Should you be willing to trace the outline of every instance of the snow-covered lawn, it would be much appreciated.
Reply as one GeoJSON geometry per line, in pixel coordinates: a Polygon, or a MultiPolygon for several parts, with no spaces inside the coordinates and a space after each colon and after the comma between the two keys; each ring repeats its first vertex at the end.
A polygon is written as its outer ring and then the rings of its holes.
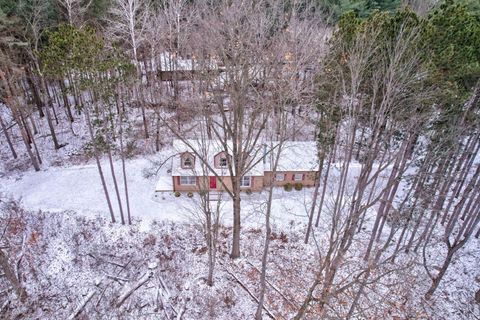
{"type": "MultiPolygon", "coordinates": [[[[22,203],[28,210],[38,210],[54,212],[62,212],[68,210],[90,217],[98,216],[109,218],[108,208],[96,166],[92,163],[78,166],[62,167],[50,167],[39,172],[29,171],[20,176],[0,179],[0,193],[20,199],[22,203]]],[[[173,192],[155,192],[155,186],[159,179],[164,180],[169,179],[166,167],[159,171],[158,175],[146,178],[143,171],[152,169],[155,156],[150,159],[144,157],[126,161],[129,195],[132,217],[138,221],[142,221],[145,225],[150,224],[153,220],[162,221],[189,222],[191,215],[191,211],[195,209],[196,195],[191,199],[185,194],[178,198],[174,197],[173,192]]],[[[286,192],[281,188],[277,188],[274,195],[273,223],[289,223],[293,220],[297,222],[306,220],[306,213],[311,201],[312,188],[296,191],[286,192]]],[[[242,201],[243,223],[253,226],[263,223],[263,204],[266,198],[266,191],[249,195],[243,194],[242,201]]],[[[118,206],[108,163],[106,158],[102,164],[114,210],[118,214],[118,206]]],[[[231,202],[228,195],[224,194],[222,198],[224,213],[224,221],[227,225],[231,219],[231,202]]],[[[121,166],[118,160],[115,165],[122,199],[124,204],[123,181],[121,177],[121,166]]]]}
{"type": "MultiPolygon", "coordinates": [[[[22,199],[23,205],[30,210],[61,211],[70,210],[87,215],[97,214],[107,217],[108,209],[98,171],[94,164],[80,166],[64,167],[51,167],[39,172],[30,171],[17,178],[2,179],[0,191],[22,199]]],[[[137,159],[127,162],[127,169],[131,207],[136,217],[144,219],[165,218],[169,210],[155,202],[151,199],[156,181],[143,178],[141,169],[149,165],[149,161],[145,159],[137,159]]],[[[110,195],[116,213],[118,210],[115,195],[107,161],[103,161],[103,168],[110,191],[110,195]]],[[[116,162],[117,177],[121,178],[120,164],[116,162]]],[[[123,183],[120,179],[119,183],[123,188],[123,183]]],[[[174,219],[176,215],[173,215],[170,219],[174,219]]]]}

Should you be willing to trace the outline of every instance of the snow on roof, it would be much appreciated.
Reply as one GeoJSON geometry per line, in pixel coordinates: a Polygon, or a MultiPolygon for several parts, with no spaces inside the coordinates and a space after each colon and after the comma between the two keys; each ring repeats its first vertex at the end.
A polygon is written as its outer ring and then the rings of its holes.
{"type": "MultiPolygon", "coordinates": [[[[204,170],[202,166],[202,161],[198,158],[206,158],[210,167],[214,170],[217,175],[222,176],[228,176],[229,172],[228,167],[222,168],[215,168],[214,163],[214,157],[221,152],[225,151],[220,141],[216,140],[203,140],[189,139],[184,141],[177,139],[173,141],[173,148],[177,153],[172,160],[172,176],[204,176],[204,170]],[[195,156],[195,159],[193,168],[182,168],[181,163],[181,157],[184,152],[189,152],[195,156]]],[[[263,167],[263,163],[261,158],[263,154],[259,149],[255,156],[256,158],[251,162],[255,163],[245,175],[254,176],[263,176],[264,172],[263,167]]],[[[228,149],[226,153],[232,155],[232,143],[230,140],[227,144],[228,149]]]]}
{"type": "MultiPolygon", "coordinates": [[[[318,165],[317,146],[315,141],[285,141],[282,146],[278,164],[277,171],[317,171],[319,166],[318,165]]],[[[273,163],[279,149],[275,148],[269,154],[269,159],[265,166],[265,171],[273,171],[273,163]]],[[[270,144],[274,146],[278,145],[278,141],[270,144]]]]}
{"type": "Polygon", "coordinates": [[[204,61],[201,65],[196,61],[189,58],[185,58],[179,55],[165,51],[161,53],[155,61],[162,71],[172,71],[179,70],[188,71],[207,67],[211,69],[217,69],[218,67],[217,63],[211,59],[208,63],[204,61]]]}
{"type": "Polygon", "coordinates": [[[173,191],[173,184],[172,177],[168,176],[160,176],[155,188],[155,191],[173,191]]]}
{"type": "Polygon", "coordinates": [[[191,59],[184,59],[180,57],[176,57],[174,53],[164,52],[160,54],[160,62],[161,70],[165,71],[182,70],[193,70],[193,63],[191,59]]]}
{"type": "MultiPolygon", "coordinates": [[[[177,139],[173,141],[173,148],[177,153],[172,159],[172,176],[205,176],[202,166],[202,162],[199,158],[198,154],[207,159],[209,166],[214,169],[217,175],[224,176],[229,175],[228,168],[215,168],[214,163],[214,156],[225,150],[219,140],[200,140],[190,139],[185,141],[177,139]],[[195,159],[193,168],[182,168],[181,161],[182,156],[185,152],[189,152],[195,156],[195,159]]],[[[283,143],[277,171],[318,171],[317,147],[314,141],[303,142],[295,141],[287,141],[283,143]]],[[[252,159],[253,167],[244,175],[255,176],[263,176],[265,171],[272,171],[274,157],[278,146],[278,142],[269,142],[264,144],[259,144],[258,148],[254,150],[254,159],[252,159]],[[264,154],[268,155],[263,159],[264,154]]],[[[228,149],[227,153],[231,155],[232,143],[230,140],[227,144],[228,149]]]]}

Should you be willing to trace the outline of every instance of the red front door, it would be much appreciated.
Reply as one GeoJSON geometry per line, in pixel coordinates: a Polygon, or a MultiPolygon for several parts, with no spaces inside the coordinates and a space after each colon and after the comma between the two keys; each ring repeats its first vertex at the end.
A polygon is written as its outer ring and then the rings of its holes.
{"type": "Polygon", "coordinates": [[[216,177],[214,176],[212,177],[210,177],[210,189],[216,189],[216,177]]]}

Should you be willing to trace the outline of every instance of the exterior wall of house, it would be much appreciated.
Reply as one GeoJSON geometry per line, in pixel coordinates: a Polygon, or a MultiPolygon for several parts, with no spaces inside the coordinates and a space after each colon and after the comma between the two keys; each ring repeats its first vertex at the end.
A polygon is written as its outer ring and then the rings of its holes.
{"type": "Polygon", "coordinates": [[[282,181],[275,181],[273,171],[265,171],[264,176],[264,186],[269,186],[273,183],[276,186],[283,186],[289,183],[293,185],[298,182],[302,183],[306,187],[310,187],[315,186],[315,178],[316,172],[312,171],[279,171],[275,174],[284,174],[286,178],[282,181]],[[294,181],[294,174],[303,174],[303,177],[302,181],[294,181]]]}
{"type": "Polygon", "coordinates": [[[173,187],[174,191],[185,192],[195,192],[199,190],[200,181],[199,177],[197,177],[195,185],[184,185],[180,184],[180,176],[173,176],[173,187]]]}
{"type": "MultiPolygon", "coordinates": [[[[258,192],[262,191],[264,179],[263,176],[251,176],[251,186],[249,187],[241,187],[241,190],[245,190],[250,189],[251,191],[258,192]]],[[[227,176],[222,178],[222,183],[220,183],[220,179],[216,177],[217,181],[217,185],[216,183],[217,188],[214,190],[225,190],[225,188],[232,188],[232,181],[231,177],[227,176]]]]}
{"type": "MultiPolygon", "coordinates": [[[[216,178],[216,189],[210,189],[210,177],[197,177],[196,185],[184,185],[180,184],[180,176],[173,176],[173,187],[174,191],[185,192],[196,192],[207,189],[214,191],[214,190],[219,191],[225,190],[225,186],[226,187],[231,189],[232,185],[231,177],[223,177],[221,184],[220,179],[216,178]]],[[[249,189],[255,192],[262,191],[264,184],[264,176],[251,176],[251,187],[243,187],[240,189],[245,190],[249,189]]]]}
{"type": "Polygon", "coordinates": [[[250,189],[255,192],[261,192],[264,186],[264,177],[262,176],[251,176],[251,187],[242,187],[242,189],[250,189]]]}

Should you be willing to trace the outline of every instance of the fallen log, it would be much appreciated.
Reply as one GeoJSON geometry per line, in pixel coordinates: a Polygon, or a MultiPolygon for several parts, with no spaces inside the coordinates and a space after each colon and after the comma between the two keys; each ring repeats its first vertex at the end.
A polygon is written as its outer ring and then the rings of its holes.
{"type": "Polygon", "coordinates": [[[96,292],[96,290],[91,290],[87,295],[72,313],[67,319],[70,320],[72,320],[76,318],[83,310],[89,301],[92,299],[96,292]]]}
{"type": "Polygon", "coordinates": [[[106,274],[106,277],[111,279],[121,281],[128,282],[129,280],[130,279],[119,277],[114,275],[106,274]]]}
{"type": "MultiPolygon", "coordinates": [[[[259,301],[257,297],[247,288],[245,284],[244,284],[231,272],[226,268],[225,267],[225,271],[231,276],[232,276],[237,283],[252,297],[252,299],[258,303],[259,303],[259,301]]],[[[264,304],[263,307],[263,308],[268,316],[272,319],[276,319],[274,315],[272,314],[264,304]]]]}
{"type": "Polygon", "coordinates": [[[158,266],[155,264],[151,264],[150,266],[149,264],[149,269],[142,277],[132,284],[124,287],[123,292],[117,299],[116,306],[120,307],[130,295],[143,285],[153,276],[154,272],[153,270],[158,266]]]}

